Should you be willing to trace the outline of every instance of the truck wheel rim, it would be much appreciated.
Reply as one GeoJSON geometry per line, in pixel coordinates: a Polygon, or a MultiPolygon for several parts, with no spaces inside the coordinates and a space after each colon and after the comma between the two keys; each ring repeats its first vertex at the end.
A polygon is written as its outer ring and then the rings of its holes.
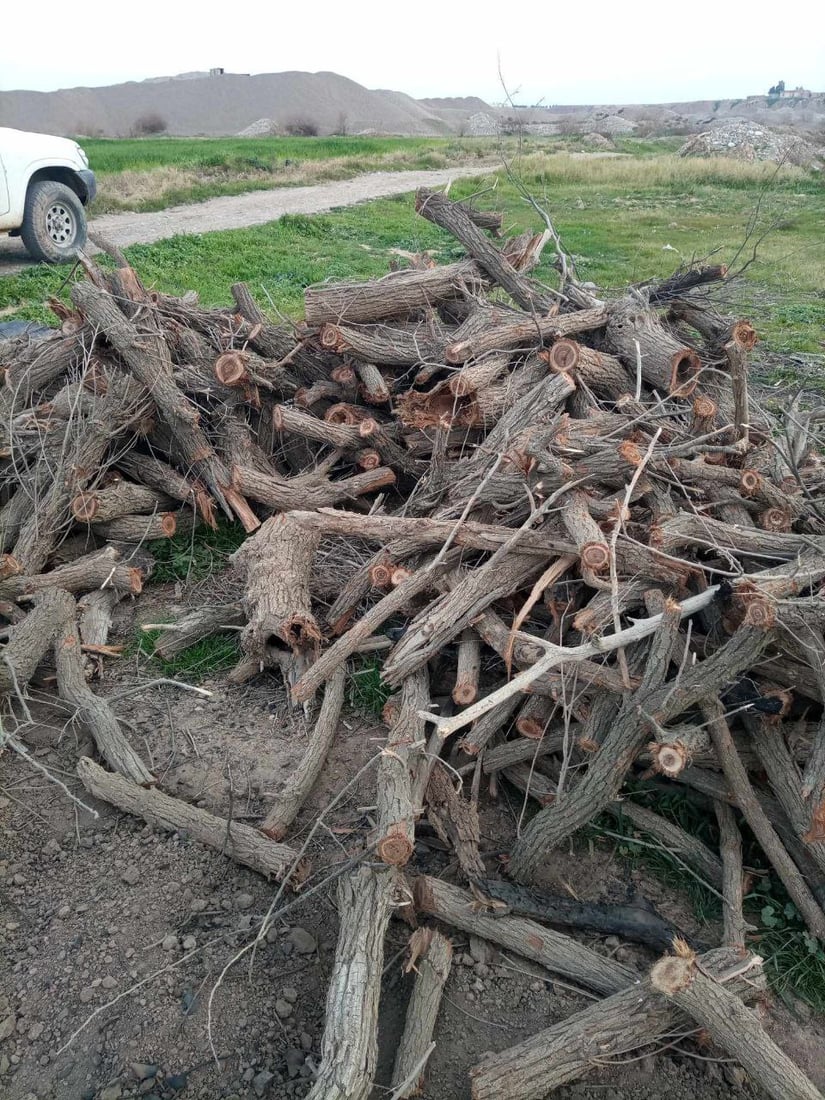
{"type": "Polygon", "coordinates": [[[48,235],[55,244],[64,245],[71,242],[75,234],[75,221],[71,211],[62,204],[56,203],[48,209],[46,217],[46,226],[48,235]]]}

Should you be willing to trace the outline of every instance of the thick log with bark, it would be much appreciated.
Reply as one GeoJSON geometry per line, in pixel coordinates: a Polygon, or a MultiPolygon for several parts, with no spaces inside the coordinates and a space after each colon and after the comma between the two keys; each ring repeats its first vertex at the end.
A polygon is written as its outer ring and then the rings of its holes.
{"type": "MultiPolygon", "coordinates": [[[[648,977],[499,1053],[490,1055],[470,1071],[472,1100],[542,1100],[556,1089],[580,1078],[613,1056],[618,1059],[630,1052],[656,1043],[661,1038],[690,1030],[690,1020],[675,1004],[653,988],[648,977]]],[[[718,948],[698,957],[700,965],[715,981],[728,980],[730,989],[748,1000],[758,996],[766,984],[760,971],[751,971],[748,975],[736,976],[741,959],[738,953],[718,948]]]]}
{"type": "Polygon", "coordinates": [[[483,283],[478,267],[471,261],[465,261],[429,268],[398,271],[368,282],[345,282],[325,283],[307,287],[304,293],[305,316],[308,325],[320,325],[326,322],[368,323],[399,317],[420,309],[429,309],[442,301],[462,298],[481,289],[483,283]]]}
{"type": "Polygon", "coordinates": [[[321,632],[311,606],[310,581],[314,558],[320,536],[299,526],[285,514],[267,520],[256,535],[246,541],[234,557],[235,566],[244,572],[246,583],[244,605],[249,622],[241,637],[242,648],[247,655],[267,666],[277,663],[292,669],[302,669],[321,639],[321,632]]]}
{"type": "MultiPolygon", "coordinates": [[[[702,1028],[706,1029],[716,1043],[736,1059],[773,1100],[823,1100],[822,1094],[806,1076],[769,1036],[754,1013],[748,1010],[737,995],[730,991],[724,982],[708,974],[693,953],[679,956],[662,958],[651,971],[650,980],[653,988],[668,998],[702,1028]]],[[[738,968],[739,973],[760,972],[762,959],[747,955],[738,968]]]]}
{"type": "Polygon", "coordinates": [[[404,1030],[398,1045],[390,1084],[399,1100],[418,1095],[423,1088],[426,1062],[429,1055],[444,986],[449,976],[453,951],[451,941],[433,928],[419,928],[412,934],[409,944],[409,957],[405,971],[414,970],[416,975],[412,993],[408,1004],[404,1030]]]}
{"type": "Polygon", "coordinates": [[[77,773],[87,790],[96,797],[141,818],[154,827],[168,831],[178,831],[267,877],[280,881],[289,874],[291,882],[297,885],[308,874],[308,866],[293,849],[275,842],[253,827],[219,817],[166,794],[155,788],[146,789],[116,774],[109,772],[82,756],[77,765],[77,773]]]}
{"type": "Polygon", "coordinates": [[[415,880],[414,890],[416,911],[435,917],[446,924],[495,943],[536,962],[557,974],[604,995],[615,992],[636,980],[636,974],[621,964],[597,954],[570,937],[546,928],[530,920],[518,917],[497,916],[486,911],[483,899],[436,878],[422,876],[415,880]]]}
{"type": "Polygon", "coordinates": [[[361,866],[349,875],[339,879],[337,890],[339,934],[327,998],[325,1026],[321,1049],[321,1066],[307,1100],[366,1100],[373,1087],[377,1058],[378,1009],[384,953],[384,936],[394,901],[395,879],[392,868],[361,866]]]}
{"type": "Polygon", "coordinates": [[[702,362],[695,350],[676,341],[646,306],[636,299],[630,297],[611,304],[606,332],[607,344],[619,357],[628,369],[635,374],[639,356],[642,379],[664,396],[669,395],[689,396],[695,388],[702,362]]]}
{"type": "Polygon", "coordinates": [[[429,688],[426,670],[420,670],[404,680],[398,701],[391,700],[387,710],[392,712],[389,736],[379,764],[377,787],[377,808],[378,820],[376,853],[383,862],[396,866],[405,866],[413,854],[415,818],[421,813],[422,791],[415,788],[414,780],[422,759],[425,740],[425,724],[418,713],[429,704],[429,688]]]}

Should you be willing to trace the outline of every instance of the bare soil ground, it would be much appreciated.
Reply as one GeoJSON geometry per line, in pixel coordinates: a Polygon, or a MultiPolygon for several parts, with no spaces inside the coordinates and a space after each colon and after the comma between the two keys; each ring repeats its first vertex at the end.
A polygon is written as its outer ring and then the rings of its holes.
{"type": "MultiPolygon", "coordinates": [[[[319,1058],[327,984],[337,935],[333,881],[305,902],[287,893],[282,902],[291,906],[266,940],[228,972],[214,995],[209,1031],[209,996],[228,961],[252,939],[276,893],[272,884],[180,834],[162,834],[100,803],[96,819],[14,754],[7,751],[0,763],[0,1091],[6,1100],[117,1100],[129,1098],[201,1100],[303,1097],[319,1058]]],[[[109,664],[97,689],[112,700],[135,745],[147,755],[163,789],[225,815],[254,822],[301,750],[306,731],[301,714],[289,711],[282,687],[274,678],[232,689],[218,676],[202,685],[215,693],[209,700],[151,683],[152,669],[126,658],[109,664]]],[[[431,1100],[467,1100],[467,1069],[486,1051],[504,1048],[585,1006],[586,999],[530,963],[504,953],[487,960],[458,933],[455,937],[457,963],[447,984],[425,1096],[431,1100]]],[[[595,1065],[587,1081],[556,1092],[560,1100],[704,1100],[756,1099],[759,1095],[734,1063],[669,1051],[657,1057],[630,1051],[623,1065],[595,1065]]],[[[596,843],[552,854],[544,873],[545,884],[590,900],[622,900],[638,889],[690,935],[716,942],[719,929],[698,926],[684,900],[656,881],[628,869],[596,843]]],[[[323,810],[380,748],[386,732],[371,717],[351,712],[345,716],[330,761],[289,839],[299,846],[323,810]]],[[[328,816],[309,846],[314,871],[305,888],[324,880],[361,848],[369,830],[375,776],[370,768],[328,816]]],[[[38,724],[25,739],[35,759],[84,797],[72,774],[78,754],[93,752],[87,736],[44,690],[32,702],[38,724]]],[[[383,1096],[410,986],[401,969],[409,928],[395,920],[388,933],[382,1002],[381,1067],[374,1100],[383,1096]]],[[[822,1088],[824,1028],[801,1008],[793,1018],[781,1004],[769,1010],[770,1029],[822,1088]]],[[[137,624],[204,598],[203,588],[182,592],[160,585],[120,608],[115,641],[133,642],[137,624]]],[[[488,868],[493,870],[514,829],[520,806],[506,800],[482,803],[482,836],[488,868]]],[[[646,971],[654,960],[650,951],[587,935],[590,946],[646,971]]],[[[446,870],[447,855],[426,838],[416,848],[414,868],[436,874],[446,870]]]]}
{"type": "MultiPolygon", "coordinates": [[[[367,173],[352,179],[299,187],[250,192],[234,196],[223,196],[200,203],[176,206],[157,212],[101,215],[90,223],[90,229],[101,234],[118,247],[139,243],[147,244],[172,237],[241,228],[273,222],[286,214],[314,214],[375,199],[408,192],[421,187],[441,186],[455,178],[482,174],[489,165],[477,160],[471,164],[436,170],[367,173]]],[[[0,237],[0,275],[17,274],[36,264],[28,258],[20,239],[0,237]]]]}

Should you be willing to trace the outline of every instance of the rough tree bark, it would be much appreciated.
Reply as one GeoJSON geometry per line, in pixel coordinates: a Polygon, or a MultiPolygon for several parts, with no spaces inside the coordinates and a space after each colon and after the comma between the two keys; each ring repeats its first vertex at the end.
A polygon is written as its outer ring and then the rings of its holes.
{"type": "Polygon", "coordinates": [[[339,878],[337,892],[339,919],[339,935],[327,999],[325,1025],[321,1051],[321,1064],[315,1083],[308,1096],[308,1100],[367,1100],[373,1086],[377,1059],[377,1036],[378,1010],[384,949],[384,938],[394,898],[395,876],[392,869],[361,866],[349,875],[339,878]]]}
{"type": "Polygon", "coordinates": [[[77,764],[77,774],[90,794],[142,819],[154,827],[170,831],[183,831],[197,841],[220,852],[266,877],[281,880],[289,873],[291,882],[297,885],[308,874],[308,866],[293,849],[273,841],[253,827],[216,816],[155,789],[145,789],[119,775],[109,772],[83,756],[77,764]]]}

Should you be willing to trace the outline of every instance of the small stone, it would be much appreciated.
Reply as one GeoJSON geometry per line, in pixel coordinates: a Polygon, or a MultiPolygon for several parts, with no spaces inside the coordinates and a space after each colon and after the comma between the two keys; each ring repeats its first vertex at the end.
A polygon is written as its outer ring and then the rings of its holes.
{"type": "Polygon", "coordinates": [[[8,1071],[10,1064],[8,1057],[3,1053],[0,1057],[0,1076],[5,1075],[8,1071]]]}
{"type": "Polygon", "coordinates": [[[169,1076],[165,1080],[166,1085],[174,1091],[182,1091],[186,1086],[188,1082],[188,1078],[186,1073],[181,1073],[169,1076]]]}
{"type": "Polygon", "coordinates": [[[51,838],[46,844],[43,849],[43,854],[49,856],[57,855],[61,850],[59,843],[55,838],[51,838]]]}
{"type": "Polygon", "coordinates": [[[119,1082],[114,1082],[102,1090],[100,1094],[100,1100],[119,1100],[122,1095],[122,1088],[119,1082]]]}
{"type": "Polygon", "coordinates": [[[0,1022],[0,1040],[10,1037],[15,1031],[17,1021],[15,1013],[11,1013],[0,1022]]]}
{"type": "Polygon", "coordinates": [[[154,1078],[157,1074],[158,1070],[158,1066],[153,1064],[139,1063],[131,1063],[130,1070],[137,1080],[141,1081],[154,1078]]]}
{"type": "Polygon", "coordinates": [[[182,942],[183,949],[186,951],[194,950],[197,946],[197,940],[192,934],[185,936],[182,942]]]}
{"type": "Polygon", "coordinates": [[[247,909],[253,906],[254,902],[254,898],[251,894],[245,893],[237,893],[234,898],[234,904],[236,909],[241,910],[247,909]]]}
{"type": "Polygon", "coordinates": [[[208,903],[205,899],[199,898],[194,898],[190,904],[190,910],[194,913],[199,913],[204,911],[208,908],[208,903]]]}
{"type": "Polygon", "coordinates": [[[291,1079],[297,1077],[304,1064],[305,1058],[305,1052],[295,1047],[289,1047],[286,1053],[286,1062],[288,1074],[291,1079]]]}
{"type": "Polygon", "coordinates": [[[121,879],[129,885],[134,886],[139,882],[141,877],[140,872],[136,864],[129,864],[121,874],[121,879]]]}
{"type": "Polygon", "coordinates": [[[101,984],[102,988],[109,990],[113,989],[117,987],[117,981],[112,975],[107,975],[102,979],[101,984]]]}
{"type": "Polygon", "coordinates": [[[173,933],[170,933],[165,936],[162,941],[161,946],[164,951],[172,951],[177,950],[179,943],[177,935],[173,933]]]}
{"type": "Polygon", "coordinates": [[[482,962],[477,962],[474,967],[474,971],[479,978],[484,979],[488,977],[490,973],[490,969],[489,966],[482,962]]]}
{"type": "Polygon", "coordinates": [[[311,1051],[313,1046],[312,1036],[306,1032],[301,1032],[299,1037],[301,1045],[304,1051],[311,1051]]]}
{"type": "Polygon", "coordinates": [[[85,1004],[91,1002],[95,995],[95,990],[92,986],[88,986],[81,989],[79,996],[80,1001],[85,1004]]]}
{"type": "Polygon", "coordinates": [[[40,1022],[36,1022],[29,1030],[28,1035],[28,1040],[33,1042],[40,1038],[44,1030],[44,1024],[40,1022]]]}
{"type": "Polygon", "coordinates": [[[275,1009],[276,1013],[280,1019],[287,1019],[292,1015],[293,1011],[292,1005],[285,1001],[279,998],[275,1003],[275,1009]]]}
{"type": "Polygon", "coordinates": [[[301,927],[297,926],[290,929],[285,938],[286,942],[290,943],[298,954],[311,954],[317,951],[317,941],[310,933],[301,927]]]}
{"type": "Polygon", "coordinates": [[[252,1087],[257,1097],[263,1097],[268,1091],[274,1078],[274,1074],[267,1070],[263,1070],[252,1077],[252,1087]]]}
{"type": "Polygon", "coordinates": [[[255,1075],[255,1071],[251,1066],[244,1071],[242,1075],[242,1080],[245,1084],[249,1084],[252,1080],[255,1075]]]}
{"type": "Polygon", "coordinates": [[[281,989],[281,998],[293,1005],[298,999],[298,991],[292,987],[285,987],[281,989]]]}
{"type": "Polygon", "coordinates": [[[63,905],[57,912],[57,918],[63,919],[67,917],[71,912],[71,907],[68,905],[63,905]]]}
{"type": "Polygon", "coordinates": [[[266,940],[268,943],[272,943],[276,942],[279,937],[279,933],[277,928],[272,923],[267,930],[266,935],[266,940]]]}
{"type": "Polygon", "coordinates": [[[611,949],[614,949],[620,947],[622,942],[619,937],[612,935],[605,938],[605,946],[611,949]]]}
{"type": "Polygon", "coordinates": [[[17,873],[13,876],[12,881],[13,885],[17,886],[21,886],[25,885],[27,881],[25,876],[21,873],[17,873]]]}
{"type": "Polygon", "coordinates": [[[96,1090],[93,1086],[82,1091],[80,1095],[80,1100],[95,1100],[96,1090]]]}

